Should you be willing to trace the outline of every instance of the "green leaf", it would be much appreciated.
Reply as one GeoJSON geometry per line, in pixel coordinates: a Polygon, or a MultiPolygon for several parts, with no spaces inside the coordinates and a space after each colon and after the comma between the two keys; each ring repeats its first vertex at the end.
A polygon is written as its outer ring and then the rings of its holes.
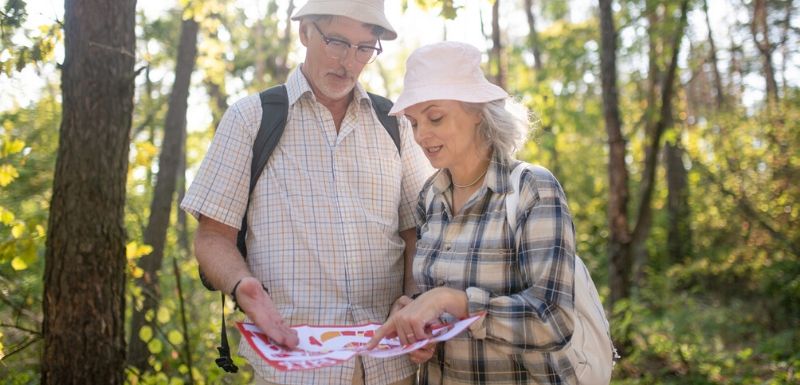
{"type": "Polygon", "coordinates": [[[20,152],[25,148],[25,142],[21,140],[17,139],[13,139],[4,143],[2,154],[4,156],[6,156],[20,152]]]}
{"type": "Polygon", "coordinates": [[[15,225],[14,225],[11,230],[11,234],[14,239],[18,239],[24,234],[26,227],[23,223],[19,223],[15,225]]]}
{"type": "Polygon", "coordinates": [[[11,225],[15,219],[15,215],[12,212],[1,206],[0,207],[0,223],[2,223],[6,225],[11,225]]]}
{"type": "Polygon", "coordinates": [[[171,315],[169,311],[169,310],[164,307],[162,307],[158,309],[157,318],[158,322],[162,324],[166,324],[171,319],[171,315]]]}
{"type": "Polygon", "coordinates": [[[13,180],[19,176],[18,172],[17,172],[16,168],[9,164],[0,165],[0,187],[4,187],[10,184],[13,180]]]}
{"type": "Polygon", "coordinates": [[[21,257],[14,257],[14,258],[11,263],[12,268],[17,271],[25,270],[29,267],[21,257]]]}
{"type": "Polygon", "coordinates": [[[163,349],[163,343],[158,339],[152,339],[148,344],[148,349],[151,353],[156,354],[160,353],[163,349]]]}
{"type": "Polygon", "coordinates": [[[139,331],[139,337],[142,341],[146,342],[151,340],[153,335],[152,327],[148,326],[143,326],[139,331]]]}
{"type": "Polygon", "coordinates": [[[167,337],[171,344],[175,345],[179,345],[183,343],[184,339],[182,334],[176,330],[173,330],[169,332],[167,337]]]}

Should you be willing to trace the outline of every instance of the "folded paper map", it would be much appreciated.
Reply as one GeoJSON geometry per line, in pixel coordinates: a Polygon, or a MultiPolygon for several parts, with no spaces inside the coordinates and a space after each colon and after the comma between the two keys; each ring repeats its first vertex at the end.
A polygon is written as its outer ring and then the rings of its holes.
{"type": "Polygon", "coordinates": [[[243,336],[252,348],[270,365],[281,371],[307,370],[337,365],[350,359],[358,354],[372,357],[385,358],[405,354],[423,347],[429,343],[445,341],[457,336],[484,315],[480,314],[454,323],[438,325],[431,330],[432,337],[403,346],[397,338],[384,338],[378,346],[371,350],[366,349],[367,344],[381,324],[371,324],[355,326],[315,326],[301,325],[291,327],[298,332],[299,344],[293,351],[271,343],[268,337],[252,323],[237,322],[237,326],[243,336]]]}

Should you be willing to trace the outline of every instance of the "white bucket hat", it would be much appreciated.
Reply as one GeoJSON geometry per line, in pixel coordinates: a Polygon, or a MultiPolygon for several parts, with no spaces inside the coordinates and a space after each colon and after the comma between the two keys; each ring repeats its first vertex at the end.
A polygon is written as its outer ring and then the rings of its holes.
{"type": "Polygon", "coordinates": [[[454,42],[441,42],[417,48],[407,59],[404,81],[404,89],[391,110],[389,115],[401,115],[407,107],[423,102],[434,100],[451,100],[474,103],[482,103],[507,98],[509,94],[501,88],[489,82],[485,77],[481,69],[481,52],[475,47],[466,43],[454,42]]]}
{"type": "Polygon", "coordinates": [[[314,15],[327,15],[344,16],[365,23],[382,27],[385,31],[381,37],[384,40],[396,40],[397,34],[387,19],[384,12],[384,0],[307,0],[309,1],[292,16],[292,20],[298,20],[305,16],[314,15]]]}

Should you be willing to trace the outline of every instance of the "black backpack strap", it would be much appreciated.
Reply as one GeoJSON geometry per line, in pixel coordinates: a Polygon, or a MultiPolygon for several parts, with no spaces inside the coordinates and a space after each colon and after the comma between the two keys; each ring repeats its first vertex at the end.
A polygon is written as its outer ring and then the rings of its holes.
{"type": "MultiPolygon", "coordinates": [[[[288,115],[288,95],[285,85],[279,85],[266,90],[259,94],[262,106],[262,116],[260,126],[252,148],[251,170],[247,204],[241,227],[237,235],[237,246],[243,257],[248,256],[245,243],[247,231],[247,213],[253,191],[261,174],[265,167],[267,162],[283,134],[288,115]]],[[[218,366],[229,373],[236,373],[238,369],[232,360],[226,330],[224,314],[225,293],[222,292],[222,301],[221,345],[217,348],[220,356],[215,361],[218,366]]],[[[205,286],[211,290],[210,284],[206,286],[206,280],[202,279],[205,286]]],[[[201,270],[201,279],[204,278],[201,270]]]]}
{"type": "Polygon", "coordinates": [[[370,93],[368,94],[372,102],[373,107],[379,120],[386,130],[392,139],[398,151],[400,155],[401,144],[398,123],[398,119],[388,115],[394,104],[388,99],[384,97],[370,93]]]}
{"type": "Polygon", "coordinates": [[[237,236],[237,246],[243,257],[247,256],[245,241],[248,227],[247,222],[247,211],[249,207],[251,197],[259,178],[265,167],[267,162],[277,145],[284,131],[288,115],[288,94],[284,84],[267,89],[259,94],[262,105],[262,116],[260,126],[252,148],[252,157],[248,198],[245,213],[242,219],[242,224],[237,236]]]}

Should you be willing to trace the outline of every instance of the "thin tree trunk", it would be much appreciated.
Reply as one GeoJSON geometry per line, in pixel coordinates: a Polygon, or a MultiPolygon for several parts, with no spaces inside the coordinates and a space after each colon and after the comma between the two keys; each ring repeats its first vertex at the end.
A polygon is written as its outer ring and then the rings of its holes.
{"type": "Polygon", "coordinates": [[[668,212],[668,242],[667,246],[671,263],[681,263],[691,258],[692,248],[692,237],[689,218],[690,212],[688,201],[688,174],[682,160],[683,152],[681,146],[675,143],[668,143],[665,147],[665,154],[668,194],[667,206],[668,212]]]}
{"type": "Polygon", "coordinates": [[[718,107],[722,107],[724,103],[724,94],[721,77],[718,65],[717,51],[712,31],[712,27],[708,13],[708,7],[707,0],[703,0],[703,8],[706,24],[708,31],[708,39],[710,46],[709,60],[711,61],[714,78],[715,94],[716,92],[715,99],[718,107]]]}
{"type": "Polygon", "coordinates": [[[601,76],[603,96],[603,110],[609,146],[609,161],[608,165],[609,187],[608,221],[610,229],[609,250],[610,272],[609,276],[610,290],[610,303],[612,307],[617,301],[628,297],[630,293],[631,260],[629,227],[627,217],[627,206],[629,194],[628,185],[628,172],[625,164],[626,144],[621,131],[621,122],[618,98],[616,59],[616,32],[613,19],[612,0],[599,0],[601,32],[601,76]]]}
{"type": "Polygon", "coordinates": [[[253,48],[254,52],[254,65],[255,69],[254,78],[254,84],[258,90],[264,89],[267,60],[264,44],[265,31],[264,26],[264,19],[257,19],[252,31],[254,38],[253,48]]]}
{"type": "Polygon", "coordinates": [[[46,244],[43,305],[43,326],[44,345],[41,362],[41,384],[124,384],[125,357],[124,322],[124,296],[126,267],[124,213],[129,148],[133,106],[135,49],[135,0],[90,0],[82,1],[66,0],[64,20],[65,42],[65,58],[62,68],[63,109],[46,244]]]}
{"type": "Polygon", "coordinates": [[[539,72],[543,67],[541,55],[541,50],[539,38],[536,28],[536,22],[533,10],[533,0],[525,0],[524,7],[529,30],[528,42],[531,48],[531,51],[534,57],[534,68],[539,72]]]}
{"type": "Polygon", "coordinates": [[[769,37],[769,27],[767,19],[767,7],[766,0],[754,0],[753,19],[751,23],[751,32],[755,43],[762,56],[762,68],[765,77],[767,98],[768,102],[773,103],[778,101],[778,89],[772,59],[773,46],[770,42],[769,37]]]}
{"type": "MultiPolygon", "coordinates": [[[[181,256],[189,257],[192,255],[188,225],[187,216],[185,211],[178,209],[177,214],[178,244],[181,256]]],[[[186,141],[184,140],[181,144],[181,148],[177,174],[177,183],[176,187],[177,193],[177,198],[175,204],[177,208],[184,197],[186,190],[186,141]]],[[[185,128],[184,130],[184,138],[186,135],[185,128]]]]}
{"type": "Polygon", "coordinates": [[[217,84],[211,78],[206,78],[204,84],[212,104],[211,108],[212,118],[212,127],[216,128],[228,106],[227,100],[228,96],[224,90],[224,85],[217,84]]]}
{"type": "MultiPolygon", "coordinates": [[[[661,103],[659,118],[649,139],[649,143],[645,151],[645,161],[641,184],[638,214],[632,237],[632,248],[635,250],[644,248],[644,243],[648,237],[652,219],[652,208],[651,201],[655,185],[655,177],[662,137],[667,128],[673,124],[672,109],[672,99],[679,55],[688,13],[688,0],[683,0],[681,4],[681,13],[677,31],[673,35],[671,60],[662,84],[661,103]]],[[[639,267],[636,272],[638,277],[641,268],[646,265],[646,261],[638,260],[635,265],[639,267]]]]}
{"type": "Polygon", "coordinates": [[[129,364],[143,371],[147,369],[149,352],[146,343],[139,338],[139,330],[150,322],[145,319],[146,312],[156,310],[160,302],[159,275],[162,264],[167,230],[176,187],[178,166],[184,135],[189,88],[197,51],[198,23],[190,18],[182,22],[181,34],[176,65],[176,73],[166,118],[162,148],[159,158],[159,169],[156,180],[148,225],[144,233],[144,242],[153,248],[151,253],[142,257],[139,263],[145,274],[136,282],[142,289],[144,300],[141,309],[134,306],[130,332],[129,364]]]}
{"type": "Polygon", "coordinates": [[[504,53],[504,48],[502,43],[501,34],[499,23],[500,13],[499,15],[500,0],[495,0],[492,9],[492,40],[493,44],[491,49],[493,60],[496,66],[495,83],[502,88],[506,89],[507,66],[504,53]]]}

